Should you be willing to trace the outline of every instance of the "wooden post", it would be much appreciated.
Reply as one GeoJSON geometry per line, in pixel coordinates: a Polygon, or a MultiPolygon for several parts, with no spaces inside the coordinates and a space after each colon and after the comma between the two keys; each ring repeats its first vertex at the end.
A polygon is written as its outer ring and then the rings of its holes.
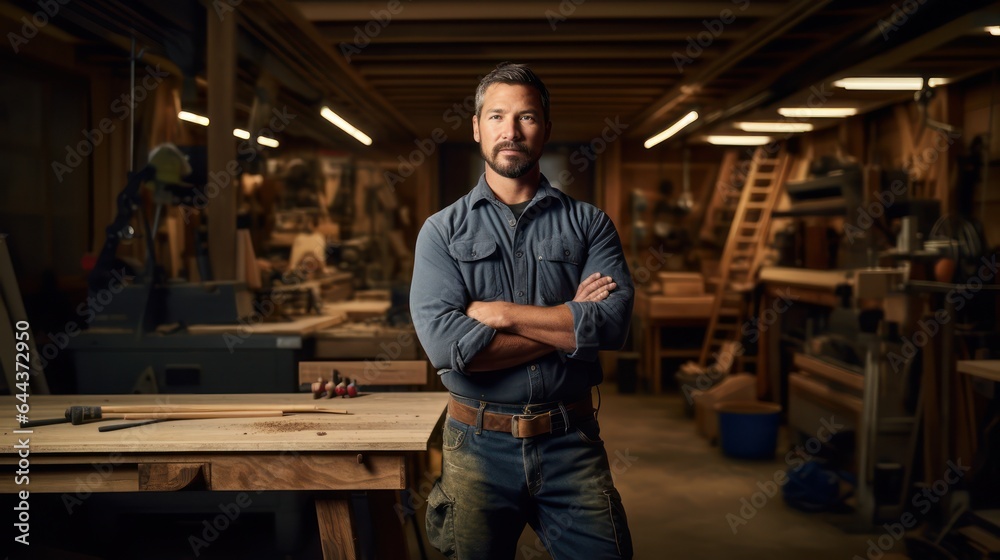
{"type": "Polygon", "coordinates": [[[237,59],[236,46],[236,14],[228,12],[219,13],[210,5],[207,9],[208,35],[207,39],[208,113],[210,124],[207,135],[208,143],[207,150],[209,175],[205,193],[209,200],[205,210],[208,220],[208,237],[210,259],[214,280],[235,280],[236,214],[237,190],[235,183],[237,166],[234,140],[232,134],[234,127],[235,80],[237,59]]]}

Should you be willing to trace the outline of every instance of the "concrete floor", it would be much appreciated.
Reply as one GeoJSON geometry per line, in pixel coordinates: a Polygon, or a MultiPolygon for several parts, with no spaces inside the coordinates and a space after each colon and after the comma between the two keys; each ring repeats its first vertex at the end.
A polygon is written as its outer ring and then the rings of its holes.
{"type": "MultiPolygon", "coordinates": [[[[680,559],[747,559],[806,558],[810,560],[851,560],[856,556],[867,559],[868,540],[879,537],[879,533],[862,535],[844,533],[820,514],[805,514],[787,507],[779,494],[769,500],[734,534],[726,515],[740,516],[741,498],[749,499],[759,490],[758,483],[773,481],[776,472],[786,470],[788,465],[777,458],[773,461],[738,461],[724,457],[719,449],[696,434],[694,421],[684,416],[681,395],[617,395],[612,391],[604,390],[600,415],[602,434],[629,519],[637,559],[675,558],[680,559]],[[621,457],[632,457],[630,467],[621,457]]],[[[549,559],[547,554],[537,552],[534,534],[529,528],[519,542],[518,560],[549,559]]]]}

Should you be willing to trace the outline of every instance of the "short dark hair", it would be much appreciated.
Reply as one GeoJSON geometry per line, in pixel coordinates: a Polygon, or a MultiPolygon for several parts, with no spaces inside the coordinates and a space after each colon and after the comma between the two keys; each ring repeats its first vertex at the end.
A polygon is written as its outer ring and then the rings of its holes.
{"type": "Polygon", "coordinates": [[[545,123],[550,121],[549,105],[550,99],[548,90],[542,81],[527,65],[503,62],[488,74],[482,78],[476,91],[475,102],[476,115],[481,116],[485,93],[490,86],[499,83],[511,85],[522,84],[535,88],[540,94],[545,123]]]}

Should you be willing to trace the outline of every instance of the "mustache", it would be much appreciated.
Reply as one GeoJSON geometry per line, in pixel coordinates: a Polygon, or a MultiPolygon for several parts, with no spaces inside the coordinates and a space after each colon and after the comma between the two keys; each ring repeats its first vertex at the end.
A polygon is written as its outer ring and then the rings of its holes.
{"type": "Polygon", "coordinates": [[[499,152],[503,150],[515,150],[522,153],[528,153],[528,149],[527,145],[523,143],[513,142],[501,142],[494,146],[493,151],[492,149],[494,158],[498,156],[499,152]]]}

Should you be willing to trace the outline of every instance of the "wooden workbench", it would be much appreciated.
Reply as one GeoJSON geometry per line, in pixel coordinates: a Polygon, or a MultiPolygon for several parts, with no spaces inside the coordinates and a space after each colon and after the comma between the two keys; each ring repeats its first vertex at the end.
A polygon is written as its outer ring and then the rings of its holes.
{"type": "Polygon", "coordinates": [[[710,295],[696,296],[672,296],[648,295],[641,291],[637,291],[635,299],[634,310],[640,321],[643,334],[642,373],[648,385],[656,395],[662,392],[662,358],[692,359],[697,361],[702,347],[664,349],[661,344],[662,330],[668,328],[681,328],[685,327],[704,328],[709,323],[714,296],[710,295]]]}
{"type": "Polygon", "coordinates": [[[22,490],[43,493],[75,492],[81,478],[93,473],[96,465],[108,474],[87,488],[94,492],[129,492],[193,490],[226,491],[280,490],[321,492],[315,499],[324,558],[355,558],[355,548],[347,496],[330,491],[361,490],[399,490],[407,487],[405,460],[407,453],[426,451],[433,432],[444,415],[448,393],[371,393],[358,398],[314,401],[309,394],[40,396],[30,398],[30,419],[62,417],[66,408],[73,405],[174,404],[307,404],[347,410],[349,415],[310,413],[267,418],[168,421],[135,428],[101,433],[97,427],[125,421],[107,420],[81,425],[61,424],[32,428],[30,433],[15,433],[15,398],[0,397],[0,410],[9,411],[0,423],[0,463],[10,468],[19,462],[15,446],[19,439],[30,438],[30,485],[15,486],[15,477],[0,477],[0,492],[13,493],[22,490]]]}

